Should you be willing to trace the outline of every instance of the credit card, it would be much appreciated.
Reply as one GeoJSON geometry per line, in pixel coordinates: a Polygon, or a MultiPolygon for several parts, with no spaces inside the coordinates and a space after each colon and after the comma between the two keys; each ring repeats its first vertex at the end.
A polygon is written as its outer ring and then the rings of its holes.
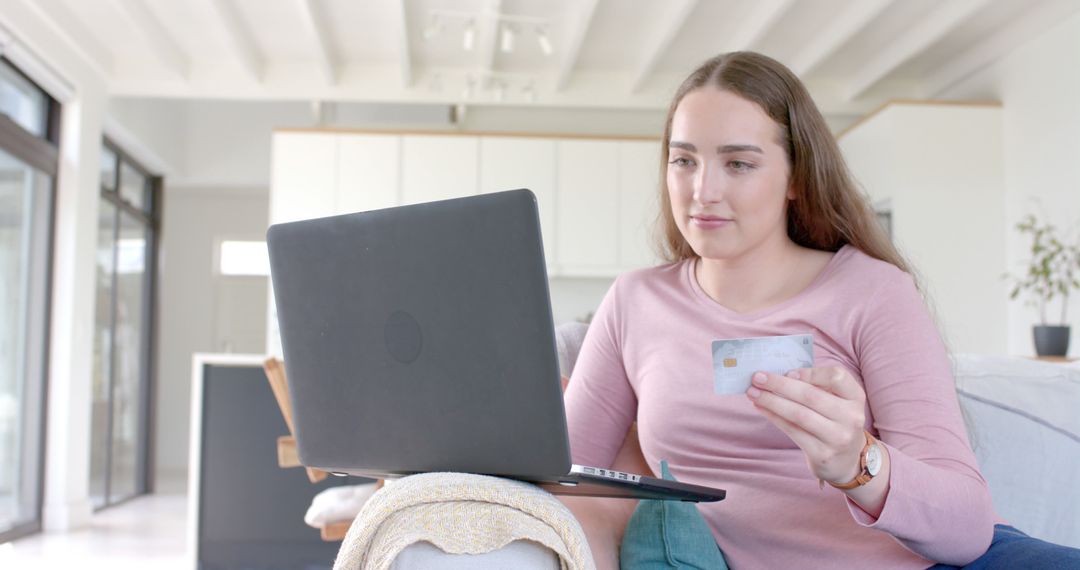
{"type": "Polygon", "coordinates": [[[750,387],[752,374],[761,371],[782,375],[794,369],[813,367],[813,338],[810,334],[713,340],[712,350],[714,373],[714,393],[726,395],[743,393],[750,387]]]}

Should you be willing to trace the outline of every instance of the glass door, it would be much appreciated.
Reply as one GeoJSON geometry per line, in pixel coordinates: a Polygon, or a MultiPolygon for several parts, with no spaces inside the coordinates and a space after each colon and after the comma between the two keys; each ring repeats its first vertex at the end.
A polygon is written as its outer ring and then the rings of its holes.
{"type": "Polygon", "coordinates": [[[150,393],[151,388],[154,281],[154,262],[156,227],[157,181],[107,142],[102,154],[97,265],[97,277],[91,445],[91,498],[97,508],[108,506],[148,491],[149,453],[148,444],[150,393]]]}
{"type": "Polygon", "coordinates": [[[40,529],[41,513],[45,405],[46,355],[48,335],[52,221],[55,176],[58,162],[54,133],[56,104],[36,86],[0,57],[0,543],[40,529]]]}

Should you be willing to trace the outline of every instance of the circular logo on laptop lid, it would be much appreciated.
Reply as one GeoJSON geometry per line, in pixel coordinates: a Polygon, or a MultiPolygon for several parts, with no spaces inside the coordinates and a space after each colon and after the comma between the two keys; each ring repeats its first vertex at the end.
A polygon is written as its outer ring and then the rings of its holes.
{"type": "Polygon", "coordinates": [[[389,316],[384,327],[384,333],[387,350],[397,361],[407,364],[411,363],[418,358],[422,347],[422,334],[419,324],[411,314],[403,311],[397,311],[389,316]]]}

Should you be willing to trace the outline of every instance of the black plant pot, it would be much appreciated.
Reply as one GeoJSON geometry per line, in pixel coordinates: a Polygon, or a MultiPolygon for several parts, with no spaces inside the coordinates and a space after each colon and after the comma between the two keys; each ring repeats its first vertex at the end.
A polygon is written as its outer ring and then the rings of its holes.
{"type": "Polygon", "coordinates": [[[1067,353],[1069,345],[1070,335],[1070,326],[1058,326],[1038,325],[1033,327],[1034,339],[1037,356],[1059,356],[1064,357],[1067,353]]]}

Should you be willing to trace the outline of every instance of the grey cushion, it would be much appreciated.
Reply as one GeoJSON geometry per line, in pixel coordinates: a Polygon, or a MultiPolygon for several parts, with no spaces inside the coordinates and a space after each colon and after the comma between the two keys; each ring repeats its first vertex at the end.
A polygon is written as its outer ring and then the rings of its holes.
{"type": "Polygon", "coordinates": [[[579,353],[586,333],[588,329],[588,325],[578,322],[569,322],[558,325],[555,329],[556,343],[558,351],[560,371],[563,376],[570,376],[579,353]]]}

